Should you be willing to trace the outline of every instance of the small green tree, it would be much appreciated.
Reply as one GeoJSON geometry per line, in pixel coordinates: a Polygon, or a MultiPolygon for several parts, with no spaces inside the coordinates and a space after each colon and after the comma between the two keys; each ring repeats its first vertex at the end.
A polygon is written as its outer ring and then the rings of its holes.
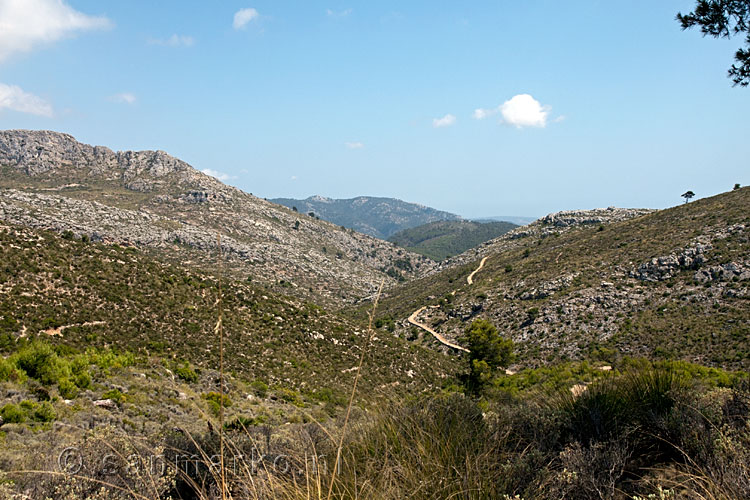
{"type": "Polygon", "coordinates": [[[695,196],[695,194],[693,191],[689,190],[688,191],[682,194],[681,197],[685,198],[685,203],[688,203],[689,200],[695,196]]]}
{"type": "Polygon", "coordinates": [[[492,323],[483,319],[479,319],[472,322],[461,339],[470,351],[468,355],[469,372],[466,378],[466,387],[469,393],[478,394],[490,382],[495,375],[498,368],[504,368],[513,361],[513,341],[503,338],[492,323]]]}
{"type": "Polygon", "coordinates": [[[736,183],[733,188],[733,190],[739,190],[741,186],[739,183],[736,183]]]}

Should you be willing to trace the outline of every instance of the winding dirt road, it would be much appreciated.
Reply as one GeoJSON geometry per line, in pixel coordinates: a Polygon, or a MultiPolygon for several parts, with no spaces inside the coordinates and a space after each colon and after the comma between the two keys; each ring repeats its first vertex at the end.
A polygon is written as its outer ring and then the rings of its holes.
{"type": "MultiPolygon", "coordinates": [[[[450,341],[430,327],[417,319],[419,315],[427,308],[437,308],[440,306],[423,306],[412,313],[408,319],[409,323],[429,333],[445,346],[464,352],[470,352],[469,350],[457,344],[450,341]]],[[[483,268],[488,257],[486,256],[481,259],[479,266],[467,277],[467,285],[472,285],[474,275],[483,268]]],[[[455,296],[455,289],[451,294],[455,296]]]]}
{"type": "Polygon", "coordinates": [[[474,284],[473,283],[473,278],[477,272],[481,270],[483,267],[488,257],[486,256],[484,257],[483,257],[479,265],[467,278],[467,283],[470,285],[474,284]]]}
{"type": "MultiPolygon", "coordinates": [[[[459,350],[465,352],[470,352],[469,350],[457,344],[451,342],[442,335],[437,332],[425,324],[420,322],[416,319],[421,312],[425,310],[428,306],[424,306],[414,312],[408,319],[409,323],[422,329],[434,336],[438,341],[445,345],[454,349],[459,350]]],[[[436,306],[430,306],[433,307],[438,307],[436,306]]]]}

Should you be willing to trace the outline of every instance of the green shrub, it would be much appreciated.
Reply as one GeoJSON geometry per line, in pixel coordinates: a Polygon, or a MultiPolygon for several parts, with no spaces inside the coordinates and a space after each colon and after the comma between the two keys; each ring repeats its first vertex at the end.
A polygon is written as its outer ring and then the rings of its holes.
{"type": "Polygon", "coordinates": [[[346,398],[329,388],[321,388],[311,394],[311,397],[316,400],[325,403],[330,403],[336,405],[342,405],[346,403],[346,398]]]}
{"type": "Polygon", "coordinates": [[[20,375],[13,363],[6,359],[0,358],[0,381],[17,381],[20,377],[20,375]]]}
{"type": "Polygon", "coordinates": [[[58,389],[60,396],[64,399],[70,400],[74,399],[78,396],[79,392],[78,387],[72,382],[68,379],[62,379],[58,384],[58,389]]]}
{"type": "Polygon", "coordinates": [[[202,396],[207,402],[210,410],[215,416],[219,416],[221,405],[225,408],[232,406],[232,402],[230,398],[225,394],[223,395],[217,392],[213,392],[205,393],[202,396]]]}
{"type": "Polygon", "coordinates": [[[466,378],[465,383],[467,390],[474,394],[479,393],[492,379],[498,368],[507,366],[513,359],[513,342],[500,336],[496,328],[487,320],[480,319],[472,322],[463,335],[462,340],[470,351],[467,357],[469,373],[466,378]]]}
{"type": "Polygon", "coordinates": [[[18,368],[22,370],[30,377],[46,385],[56,384],[59,379],[70,377],[71,373],[70,364],[66,361],[58,356],[49,344],[38,342],[34,342],[26,347],[21,349],[15,357],[15,363],[18,368]]]}
{"type": "Polygon", "coordinates": [[[285,388],[280,388],[277,392],[281,399],[298,407],[304,407],[304,402],[301,398],[300,394],[296,391],[291,389],[285,388]]]}
{"type": "Polygon", "coordinates": [[[86,351],[86,356],[88,360],[88,364],[97,366],[106,372],[107,371],[112,368],[121,368],[131,366],[135,364],[135,355],[129,352],[121,353],[108,349],[100,350],[91,348],[86,351]]]}
{"type": "Polygon", "coordinates": [[[250,385],[255,395],[264,399],[267,395],[269,388],[267,384],[258,380],[254,380],[250,385]]]}
{"type": "Polygon", "coordinates": [[[611,438],[619,431],[623,431],[630,418],[631,411],[621,389],[613,379],[607,379],[590,385],[582,392],[576,396],[569,390],[562,391],[559,403],[559,411],[567,439],[586,445],[596,442],[601,442],[611,438]]]}
{"type": "Polygon", "coordinates": [[[120,390],[116,389],[112,389],[102,394],[102,399],[110,399],[116,403],[121,404],[125,400],[125,396],[120,390]]]}
{"type": "Polygon", "coordinates": [[[256,417],[252,417],[238,416],[234,418],[230,421],[225,423],[224,426],[225,430],[245,431],[247,428],[262,425],[266,423],[269,418],[265,415],[260,415],[256,417]]]}
{"type": "Polygon", "coordinates": [[[25,420],[25,413],[22,408],[15,404],[10,403],[3,406],[0,410],[0,415],[3,419],[5,423],[23,423],[25,420]]]}
{"type": "Polygon", "coordinates": [[[175,372],[180,379],[186,382],[191,383],[196,383],[198,380],[198,375],[190,366],[188,362],[185,362],[183,365],[179,366],[175,369],[175,372]]]}
{"type": "Polygon", "coordinates": [[[33,411],[32,417],[34,421],[41,422],[50,422],[56,420],[56,413],[53,407],[50,403],[45,401],[36,405],[33,411]]]}
{"type": "Polygon", "coordinates": [[[87,370],[74,376],[74,383],[77,387],[82,389],[86,389],[91,387],[91,377],[87,370]]]}

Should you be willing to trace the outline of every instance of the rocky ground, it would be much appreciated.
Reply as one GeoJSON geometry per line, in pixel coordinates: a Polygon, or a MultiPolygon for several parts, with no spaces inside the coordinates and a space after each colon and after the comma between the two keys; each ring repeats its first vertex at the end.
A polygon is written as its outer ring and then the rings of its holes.
{"type": "Polygon", "coordinates": [[[750,222],[746,210],[749,191],[745,189],[660,212],[613,208],[552,214],[453,259],[414,282],[393,291],[383,302],[384,313],[396,318],[396,331],[407,338],[421,338],[407,319],[410,313],[427,304],[416,319],[455,341],[474,318],[487,318],[518,344],[520,366],[536,366],[560,360],[601,358],[605,361],[623,356],[676,357],[706,364],[747,369],[750,295],[750,222]],[[472,286],[464,278],[476,267],[481,257],[488,257],[486,266],[475,274],[472,286]]]}
{"type": "Polygon", "coordinates": [[[427,275],[475,262],[486,256],[520,247],[526,242],[525,238],[544,238],[564,233],[571,230],[614,223],[642,216],[655,211],[650,209],[632,209],[612,207],[587,210],[575,210],[565,211],[549,214],[529,224],[510,231],[497,238],[486,242],[461,254],[446,260],[433,268],[425,270],[421,275],[427,275]]]}
{"type": "Polygon", "coordinates": [[[100,241],[148,247],[163,252],[181,261],[188,255],[194,265],[211,264],[216,258],[217,234],[221,234],[222,249],[232,262],[229,270],[237,275],[303,296],[322,300],[329,304],[342,303],[372,294],[383,279],[387,287],[432,267],[432,261],[391,244],[276,205],[224,184],[161,151],[114,152],[106,148],[79,143],[71,136],[54,132],[0,131],[0,219],[16,224],[72,232],[100,241]]]}

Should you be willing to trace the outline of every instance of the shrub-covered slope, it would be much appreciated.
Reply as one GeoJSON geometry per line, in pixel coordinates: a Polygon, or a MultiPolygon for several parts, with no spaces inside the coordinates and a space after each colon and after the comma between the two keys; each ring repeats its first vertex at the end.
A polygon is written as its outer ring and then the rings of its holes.
{"type": "Polygon", "coordinates": [[[303,200],[284,198],[273,199],[269,201],[291,208],[295,208],[302,213],[312,213],[323,219],[378,238],[387,239],[396,232],[435,221],[450,220],[459,220],[460,216],[414,203],[407,202],[393,198],[362,196],[350,199],[332,199],[320,196],[312,196],[303,200]]]}
{"type": "Polygon", "coordinates": [[[478,266],[478,260],[455,259],[442,271],[409,283],[389,293],[383,302],[382,316],[394,318],[403,335],[416,336],[414,328],[405,321],[412,312],[428,303],[441,306],[426,309],[418,319],[454,339],[476,317],[486,318],[515,340],[520,349],[519,363],[537,365],[547,361],[597,357],[607,360],[626,355],[642,355],[659,358],[677,358],[714,365],[748,369],[750,354],[750,189],[744,188],[679,206],[611,223],[567,225],[554,218],[520,229],[463,256],[487,255],[486,265],[473,277],[474,285],[467,285],[466,276],[478,266]]]}
{"type": "Polygon", "coordinates": [[[454,255],[460,254],[474,247],[508,232],[519,226],[509,222],[488,222],[484,223],[468,221],[441,221],[426,224],[413,228],[400,231],[388,238],[388,240],[410,251],[424,255],[434,260],[439,261],[454,255]]]}
{"type": "MultiPolygon", "coordinates": [[[[40,338],[73,347],[104,346],[128,350],[139,355],[153,355],[190,361],[199,366],[213,368],[217,366],[219,340],[213,330],[217,319],[218,275],[203,274],[157,260],[136,249],[78,240],[70,233],[59,234],[10,225],[0,225],[0,333],[5,350],[14,351],[17,340],[40,338]]],[[[299,388],[344,387],[349,383],[366,338],[365,328],[308,302],[276,294],[264,287],[225,278],[223,300],[226,365],[241,376],[299,388]]],[[[393,383],[406,387],[427,386],[434,382],[449,361],[436,353],[413,346],[384,332],[378,334],[372,346],[375,362],[363,384],[372,387],[393,383]]]]}

